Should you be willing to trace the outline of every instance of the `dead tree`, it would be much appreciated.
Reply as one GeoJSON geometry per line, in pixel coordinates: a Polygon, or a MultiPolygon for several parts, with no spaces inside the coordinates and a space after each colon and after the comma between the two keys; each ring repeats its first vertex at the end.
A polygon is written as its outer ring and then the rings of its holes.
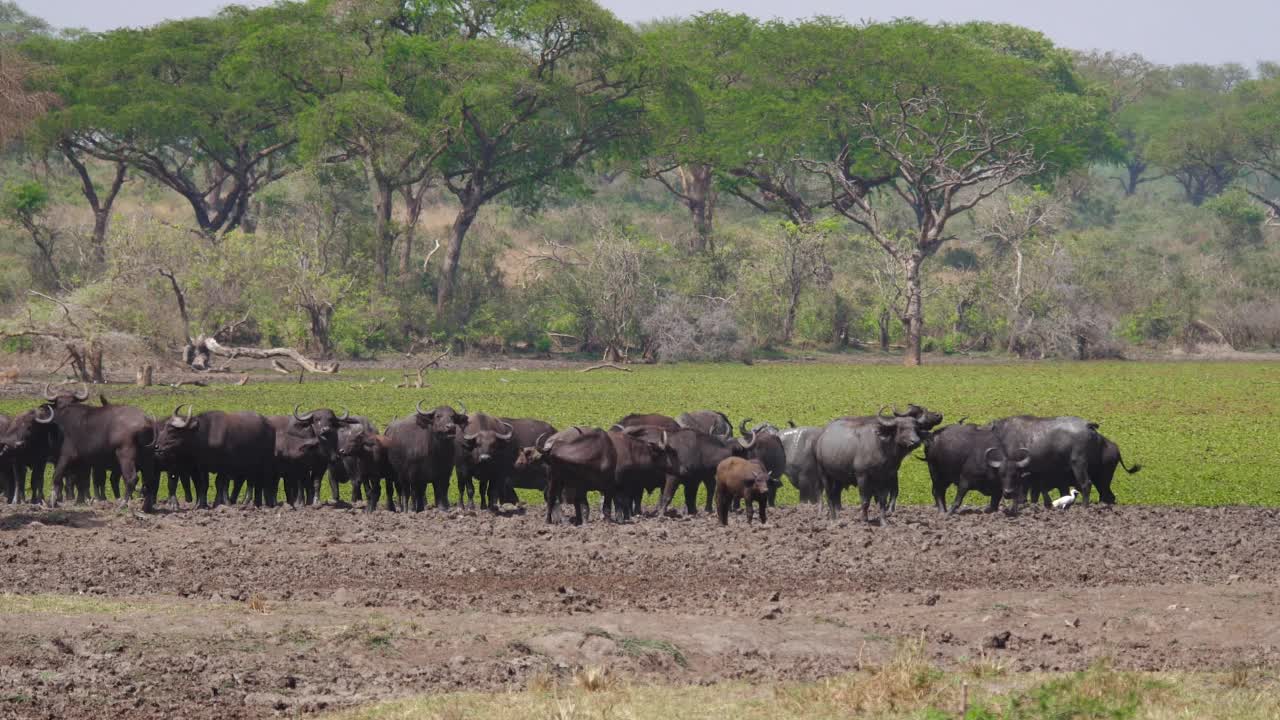
{"type": "Polygon", "coordinates": [[[951,237],[946,231],[948,220],[968,212],[1002,188],[1041,171],[1044,166],[1027,137],[1027,129],[1002,125],[983,111],[955,108],[940,91],[931,88],[916,96],[904,96],[895,88],[895,101],[861,105],[851,123],[857,131],[856,139],[844,145],[833,160],[801,160],[805,167],[827,180],[834,210],[860,227],[902,268],[907,302],[901,319],[907,330],[905,365],[920,365],[924,322],[922,265],[951,237]],[[915,228],[895,228],[881,213],[881,204],[899,201],[914,213],[915,228]]]}

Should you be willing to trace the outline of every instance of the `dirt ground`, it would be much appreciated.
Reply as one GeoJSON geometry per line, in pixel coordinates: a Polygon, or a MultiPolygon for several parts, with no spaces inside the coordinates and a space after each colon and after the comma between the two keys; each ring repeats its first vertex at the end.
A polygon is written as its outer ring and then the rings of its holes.
{"type": "Polygon", "coordinates": [[[850,518],[831,525],[806,507],[777,510],[766,528],[733,519],[726,530],[710,516],[547,527],[536,507],[524,516],[498,517],[461,511],[404,516],[347,509],[177,511],[150,516],[105,505],[93,509],[0,507],[0,717],[225,718],[291,716],[423,692],[520,688],[594,665],[642,682],[705,683],[728,679],[759,681],[820,678],[887,659],[904,639],[922,638],[937,662],[949,668],[993,663],[1011,671],[1080,669],[1103,657],[1131,669],[1213,669],[1280,664],[1280,509],[1077,508],[1057,513],[1036,509],[1015,518],[970,513],[947,520],[924,508],[904,508],[890,528],[866,526],[850,518]]]}

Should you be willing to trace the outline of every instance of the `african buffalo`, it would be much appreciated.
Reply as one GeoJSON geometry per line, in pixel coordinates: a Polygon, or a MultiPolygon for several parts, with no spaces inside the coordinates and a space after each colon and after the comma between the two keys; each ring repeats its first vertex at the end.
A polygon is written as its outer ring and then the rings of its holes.
{"type": "Polygon", "coordinates": [[[1025,482],[1030,458],[1025,456],[1011,457],[991,429],[961,422],[928,434],[924,439],[925,458],[931,476],[933,496],[937,510],[955,515],[969,491],[975,490],[991,498],[986,512],[996,512],[1002,496],[1017,501],[1015,496],[1025,482]],[[948,511],[946,503],[946,491],[952,484],[958,488],[955,500],[948,511]]]}
{"type": "Polygon", "coordinates": [[[435,506],[442,509],[448,509],[448,484],[453,470],[456,434],[468,424],[467,408],[460,402],[461,412],[447,406],[440,406],[430,411],[423,411],[420,400],[415,407],[414,415],[393,421],[384,434],[392,441],[389,450],[390,461],[396,477],[396,490],[401,511],[423,512],[426,506],[426,489],[429,484],[433,489],[435,506]]]}
{"type": "Polygon", "coordinates": [[[735,500],[746,504],[748,525],[753,521],[753,503],[758,503],[761,523],[766,524],[766,510],[769,487],[769,472],[759,460],[751,460],[735,457],[728,457],[720,463],[716,471],[716,507],[718,519],[721,525],[727,525],[729,510],[735,500]]]}
{"type": "Polygon", "coordinates": [[[726,458],[735,455],[744,456],[755,447],[756,437],[728,441],[698,430],[683,428],[675,432],[665,431],[649,425],[636,428],[629,428],[627,432],[641,437],[650,442],[655,442],[663,432],[667,433],[666,443],[675,451],[676,464],[667,475],[657,510],[658,516],[665,513],[675,493],[677,485],[684,485],[686,511],[691,515],[697,512],[697,494],[699,486],[705,486],[707,490],[705,510],[710,513],[713,499],[716,467],[726,458]]]}
{"type": "Polygon", "coordinates": [[[863,520],[867,522],[870,503],[874,499],[879,503],[881,524],[887,524],[891,498],[898,486],[898,470],[903,459],[922,442],[919,419],[909,416],[886,416],[881,413],[872,417],[848,417],[834,420],[825,427],[815,443],[814,451],[827,499],[829,518],[835,519],[841,506],[841,492],[847,485],[855,484],[859,491],[863,520]]]}
{"type": "Polygon", "coordinates": [[[251,412],[208,411],[192,416],[193,408],[188,404],[186,416],[181,415],[182,405],[175,409],[173,415],[160,426],[153,445],[156,458],[161,462],[191,468],[194,476],[198,508],[208,508],[208,474],[216,473],[214,506],[229,502],[228,484],[233,480],[247,482],[255,505],[267,504],[274,505],[275,497],[267,489],[276,487],[275,454],[276,432],[264,416],[251,412]]]}
{"type": "Polygon", "coordinates": [[[1091,472],[1091,465],[1096,470],[1100,464],[1102,438],[1096,431],[1097,425],[1078,417],[1068,416],[1052,417],[1015,416],[994,421],[989,426],[1005,448],[1026,448],[1030,456],[1026,483],[1020,490],[1018,498],[1025,497],[1027,488],[1075,487],[1082,493],[1084,505],[1088,505],[1095,472],[1091,472]]]}
{"type": "Polygon", "coordinates": [[[366,479],[371,470],[366,466],[363,458],[354,456],[342,456],[340,449],[351,436],[362,433],[378,434],[378,428],[364,416],[348,416],[339,427],[337,435],[337,449],[343,477],[350,480],[352,490],[351,495],[353,504],[363,500],[363,488],[371,483],[380,483],[381,477],[375,477],[371,480],[366,479]]]}
{"type": "Polygon", "coordinates": [[[675,432],[683,428],[673,417],[659,414],[642,414],[632,413],[619,420],[616,425],[625,428],[646,426],[653,427],[670,432],[675,432]]]}
{"type": "Polygon", "coordinates": [[[696,411],[683,413],[675,418],[675,422],[681,427],[699,430],[723,439],[733,438],[733,427],[727,416],[719,411],[707,410],[696,411]]]}
{"type": "Polygon", "coordinates": [[[320,452],[308,454],[303,465],[307,470],[309,487],[302,488],[306,504],[313,505],[319,502],[321,481],[327,470],[332,501],[336,504],[341,502],[340,484],[348,481],[346,468],[337,453],[339,431],[346,425],[360,425],[360,419],[351,417],[345,408],[340,416],[327,408],[313,410],[306,413],[300,413],[300,406],[295,406],[290,421],[289,434],[304,437],[309,435],[321,441],[320,452]]]}
{"type": "Polygon", "coordinates": [[[776,493],[781,484],[782,475],[786,472],[787,458],[785,448],[776,428],[767,424],[761,424],[750,430],[747,427],[748,420],[744,420],[740,423],[739,430],[742,438],[755,437],[753,447],[743,456],[747,459],[759,460],[765,467],[769,475],[769,488],[767,502],[769,507],[776,507],[776,493]]]}
{"type": "Polygon", "coordinates": [[[544,469],[516,469],[515,463],[519,448],[534,446],[539,437],[555,435],[556,429],[546,422],[532,419],[493,417],[480,412],[470,416],[467,426],[459,433],[455,446],[455,467],[461,502],[467,502],[474,508],[474,491],[473,478],[479,481],[481,506],[495,511],[503,502],[516,503],[514,489],[518,487],[545,491],[546,477],[544,469]]]}
{"type": "Polygon", "coordinates": [[[11,418],[6,428],[0,432],[0,462],[11,463],[10,467],[14,475],[9,497],[9,502],[21,502],[28,475],[30,478],[30,501],[37,504],[44,502],[44,476],[47,465],[57,460],[60,444],[60,437],[55,426],[36,422],[37,416],[45,411],[43,407],[27,411],[11,418]]]}
{"type": "MultiPolygon", "coordinates": [[[[1142,470],[1142,465],[1126,466],[1122,458],[1119,447],[1112,441],[1099,433],[1100,443],[1091,457],[1089,473],[1094,485],[1098,490],[1100,501],[1106,504],[1114,504],[1116,499],[1112,486],[1116,467],[1123,467],[1128,474],[1134,474],[1142,470]]],[[[1072,484],[1068,481],[1058,485],[1043,485],[1032,480],[1027,483],[1030,502],[1034,503],[1042,497],[1046,507],[1052,505],[1048,490],[1057,489],[1061,495],[1067,495],[1072,484]]]]}
{"type": "MultiPolygon", "coordinates": [[[[140,472],[143,478],[143,511],[150,512],[153,508],[158,484],[152,455],[148,449],[153,437],[152,423],[139,408],[127,406],[92,407],[78,402],[62,405],[55,400],[38,408],[33,419],[37,423],[55,427],[60,440],[53,477],[54,501],[61,500],[61,491],[66,478],[75,478],[80,486],[80,499],[86,499],[88,474],[95,468],[118,468],[125,481],[126,496],[131,497],[140,472]]],[[[121,498],[122,505],[128,500],[121,498]]]]}
{"type": "Polygon", "coordinates": [[[338,453],[346,460],[357,461],[360,471],[353,476],[353,483],[358,482],[363,486],[366,513],[374,511],[381,495],[381,484],[385,481],[387,510],[396,510],[395,499],[396,483],[394,470],[390,460],[392,440],[386,436],[372,431],[362,430],[348,434],[343,434],[338,453]]]}
{"type": "Polygon", "coordinates": [[[586,517],[587,493],[594,490],[604,495],[604,514],[607,521],[612,519],[614,510],[619,511],[624,521],[631,516],[632,499],[649,477],[668,474],[675,459],[674,451],[666,442],[666,431],[660,431],[656,442],[642,438],[643,431],[607,431],[574,427],[552,435],[532,452],[532,460],[548,465],[549,476],[546,494],[548,523],[560,522],[559,502],[564,498],[571,499],[575,506],[575,524],[581,524],[586,517]]]}

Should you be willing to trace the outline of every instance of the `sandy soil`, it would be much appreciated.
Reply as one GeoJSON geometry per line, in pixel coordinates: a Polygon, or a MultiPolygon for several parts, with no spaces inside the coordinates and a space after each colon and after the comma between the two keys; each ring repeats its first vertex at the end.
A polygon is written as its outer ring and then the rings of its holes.
{"type": "Polygon", "coordinates": [[[905,508],[889,529],[817,519],[810,507],[777,510],[766,528],[733,521],[725,530],[710,517],[646,519],[628,525],[546,526],[537,512],[508,518],[459,511],[403,516],[346,509],[177,511],[148,516],[105,506],[89,509],[0,508],[0,717],[222,718],[288,716],[422,692],[523,687],[534,679],[566,675],[579,665],[602,666],[640,681],[701,683],[727,679],[814,679],[888,658],[903,639],[923,637],[936,661],[952,668],[992,662],[1011,670],[1078,669],[1105,657],[1121,668],[1204,669],[1280,664],[1280,511],[1264,509],[1075,508],[1062,514],[1035,509],[1016,518],[971,513],[947,520],[924,508],[905,508]]]}

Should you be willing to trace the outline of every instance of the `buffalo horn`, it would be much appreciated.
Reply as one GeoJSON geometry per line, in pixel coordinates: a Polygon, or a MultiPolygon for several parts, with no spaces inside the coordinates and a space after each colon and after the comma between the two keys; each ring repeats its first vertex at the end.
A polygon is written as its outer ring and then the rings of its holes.
{"type": "Polygon", "coordinates": [[[886,406],[882,406],[877,412],[877,418],[881,426],[889,427],[896,425],[895,418],[884,414],[884,410],[886,406]]]}
{"type": "Polygon", "coordinates": [[[895,404],[892,408],[893,415],[896,417],[905,417],[910,416],[911,412],[911,408],[910,404],[906,413],[899,411],[895,404]]]}
{"type": "Polygon", "coordinates": [[[463,436],[464,441],[471,441],[478,437],[479,433],[475,433],[465,434],[463,436]]]}
{"type": "Polygon", "coordinates": [[[34,417],[35,421],[42,424],[47,424],[52,422],[54,417],[54,411],[52,407],[42,405],[36,409],[36,413],[34,417]],[[42,410],[47,410],[49,413],[47,417],[42,417],[40,413],[42,410]]]}
{"type": "Polygon", "coordinates": [[[467,415],[468,411],[465,405],[462,401],[458,401],[460,409],[460,414],[467,415]]]}
{"type": "Polygon", "coordinates": [[[44,399],[51,401],[56,400],[57,396],[51,392],[51,385],[47,383],[44,388],[43,395],[44,399]]]}
{"type": "Polygon", "coordinates": [[[340,421],[345,421],[350,418],[350,414],[349,409],[345,406],[343,406],[343,413],[335,418],[340,421]]]}
{"type": "Polygon", "coordinates": [[[755,446],[757,439],[757,433],[751,430],[749,442],[747,438],[739,438],[739,443],[742,448],[748,450],[755,446]]]}
{"type": "Polygon", "coordinates": [[[610,429],[610,431],[619,432],[626,432],[627,428],[626,428],[620,424],[614,424],[610,429]]]}
{"type": "Polygon", "coordinates": [[[745,418],[740,422],[739,429],[740,435],[745,436],[748,434],[747,425],[753,418],[745,418]]]}
{"type": "Polygon", "coordinates": [[[300,404],[295,406],[293,412],[293,416],[297,421],[305,423],[311,421],[314,413],[313,412],[309,412],[303,415],[299,415],[300,404]]]}
{"type": "Polygon", "coordinates": [[[78,401],[82,402],[88,399],[89,395],[89,390],[87,384],[81,382],[81,390],[73,394],[73,397],[78,401]]]}
{"type": "Polygon", "coordinates": [[[1022,454],[1022,458],[1016,461],[1017,468],[1024,468],[1028,467],[1031,461],[1031,455],[1028,449],[1023,447],[1018,450],[1022,454]]]}
{"type": "Polygon", "coordinates": [[[797,427],[796,423],[792,420],[788,419],[787,423],[790,428],[795,428],[797,427]]]}
{"type": "Polygon", "coordinates": [[[510,440],[514,433],[514,427],[509,423],[504,421],[500,421],[502,425],[506,425],[508,432],[504,434],[495,434],[496,438],[505,442],[510,440]]]}
{"type": "Polygon", "coordinates": [[[415,411],[416,415],[421,416],[429,416],[432,414],[422,410],[421,405],[422,400],[418,400],[415,406],[415,411]]]}
{"type": "Polygon", "coordinates": [[[542,452],[542,444],[543,440],[547,437],[549,433],[545,433],[540,434],[534,443],[534,447],[542,452]]]}
{"type": "Polygon", "coordinates": [[[998,449],[994,447],[989,447],[984,454],[984,461],[993,468],[998,469],[1003,466],[1004,462],[1003,460],[991,460],[991,453],[998,449]]]}
{"type": "Polygon", "coordinates": [[[668,446],[668,434],[666,430],[663,430],[659,447],[660,449],[665,451],[668,446]]]}
{"type": "Polygon", "coordinates": [[[181,428],[185,428],[192,416],[193,408],[190,404],[178,405],[174,410],[170,423],[174,427],[181,428]],[[184,406],[188,408],[185,419],[181,417],[181,411],[184,406]]]}

